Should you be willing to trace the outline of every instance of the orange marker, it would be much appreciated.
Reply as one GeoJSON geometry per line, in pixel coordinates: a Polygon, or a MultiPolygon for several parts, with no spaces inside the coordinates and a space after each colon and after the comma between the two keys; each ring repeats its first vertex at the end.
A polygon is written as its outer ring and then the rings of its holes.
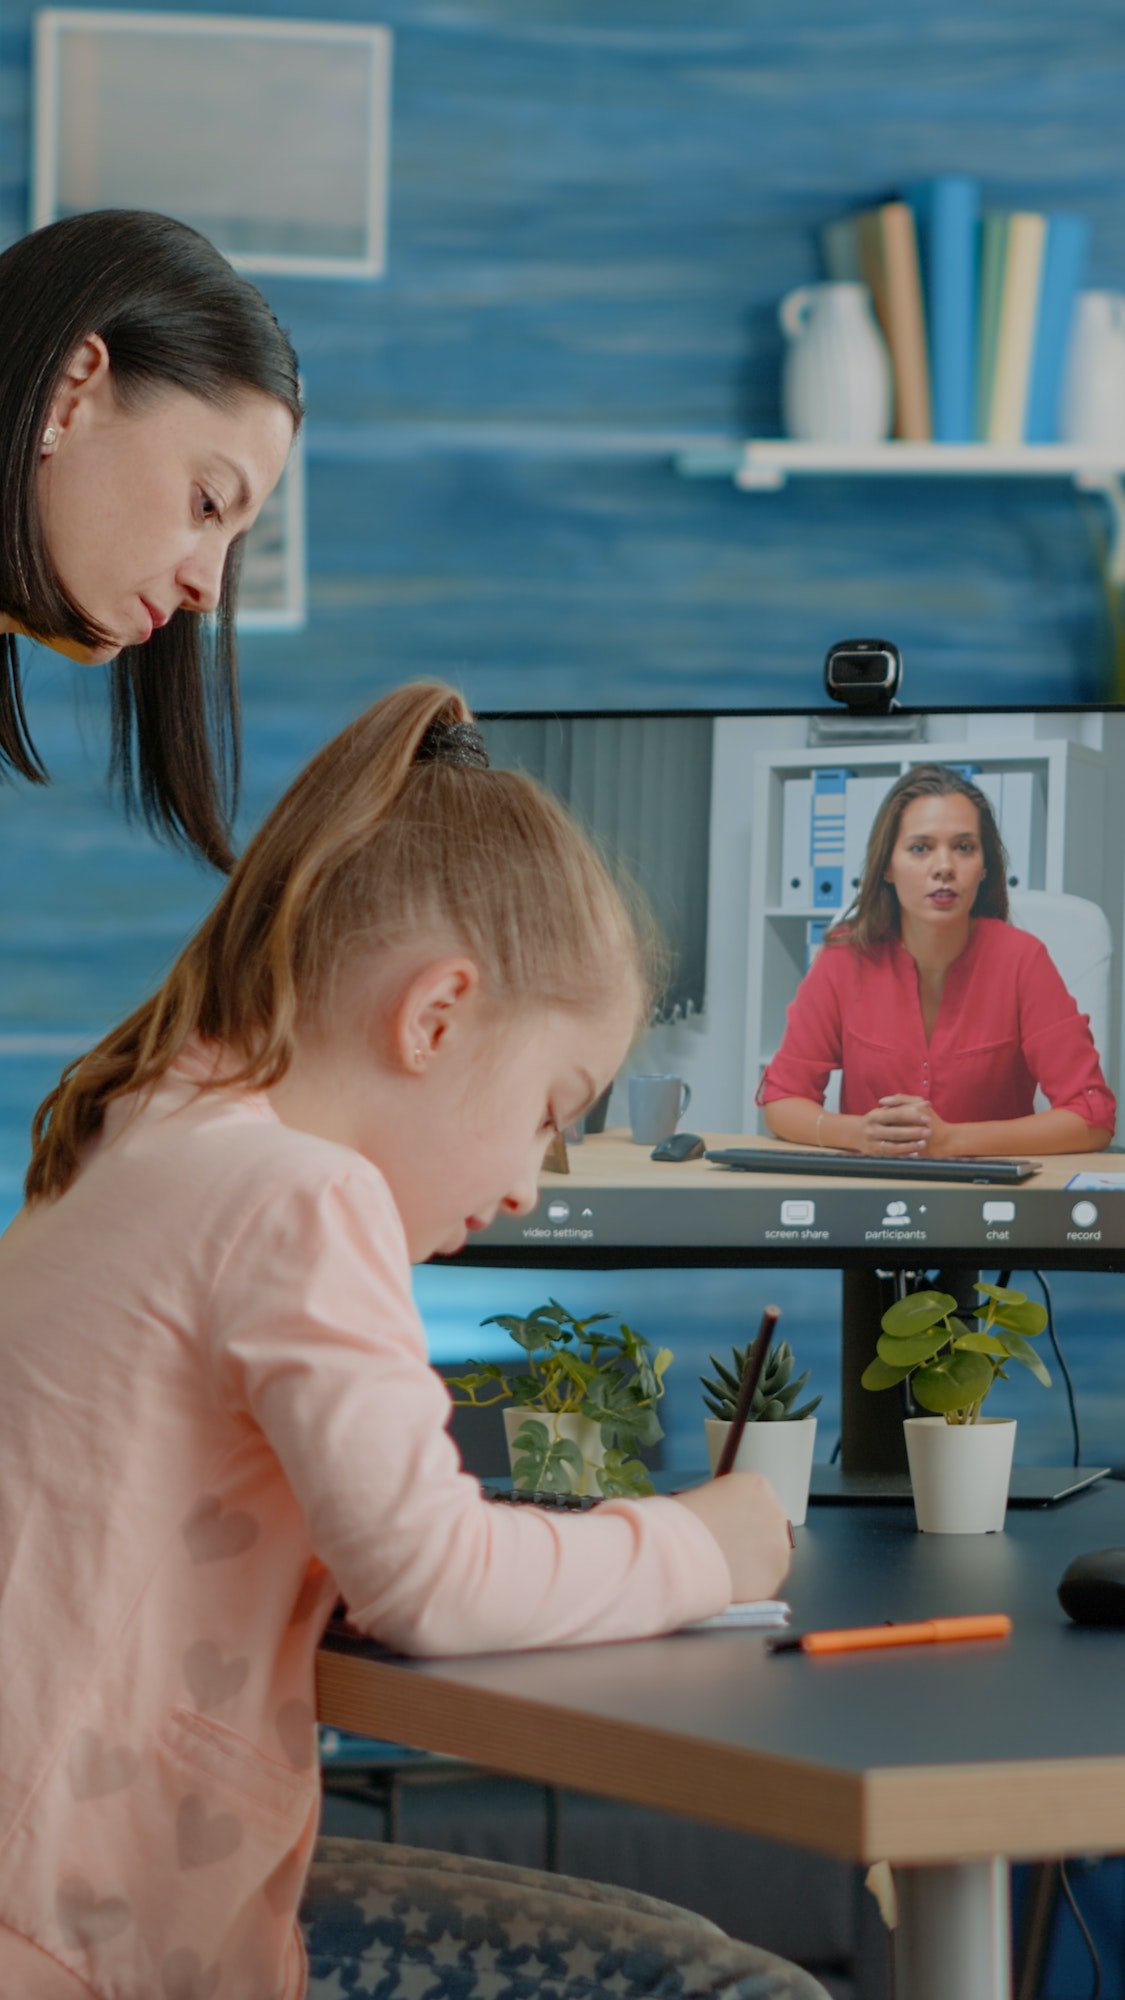
{"type": "Polygon", "coordinates": [[[940,1618],[912,1623],[889,1623],[877,1626],[778,1636],[768,1641],[769,1649],[776,1652],[798,1650],[808,1654],[824,1654],[921,1644],[937,1644],[968,1640],[1007,1638],[1011,1631],[1011,1618],[1005,1614],[982,1615],[940,1618]]]}

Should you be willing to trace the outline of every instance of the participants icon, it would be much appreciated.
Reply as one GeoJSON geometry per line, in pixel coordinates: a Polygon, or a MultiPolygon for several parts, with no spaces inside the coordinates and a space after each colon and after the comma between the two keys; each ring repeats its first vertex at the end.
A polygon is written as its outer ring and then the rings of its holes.
{"type": "Polygon", "coordinates": [[[912,1226],[907,1202],[900,1199],[888,1201],[882,1225],[888,1228],[904,1228],[912,1226]]]}

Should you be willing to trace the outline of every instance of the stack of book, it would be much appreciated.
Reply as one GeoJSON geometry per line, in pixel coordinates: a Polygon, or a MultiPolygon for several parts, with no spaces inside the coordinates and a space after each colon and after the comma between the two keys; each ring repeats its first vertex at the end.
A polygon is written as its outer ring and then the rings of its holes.
{"type": "Polygon", "coordinates": [[[895,435],[903,439],[949,443],[979,441],[1001,446],[1054,441],[1058,435],[1058,411],[1066,349],[1076,297],[1082,283],[1090,233],[1087,219],[1073,214],[982,210],[978,184],[966,175],[943,175],[908,187],[896,198],[838,220],[821,231],[827,277],[868,284],[891,356],[895,395],[895,435]]]}

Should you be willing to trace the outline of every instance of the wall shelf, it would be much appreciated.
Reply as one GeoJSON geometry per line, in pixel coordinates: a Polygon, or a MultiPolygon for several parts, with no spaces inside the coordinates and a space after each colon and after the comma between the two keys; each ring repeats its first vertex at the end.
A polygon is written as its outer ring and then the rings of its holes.
{"type": "Polygon", "coordinates": [[[1125,456],[1093,447],[1062,444],[1023,445],[1008,448],[976,443],[957,444],[913,443],[890,441],[865,446],[778,439],[753,439],[718,443],[678,454],[677,469],[688,477],[730,477],[743,491],[771,490],[783,487],[791,476],[1021,476],[1070,478],[1076,485],[1101,490],[1103,482],[1120,478],[1125,471],[1125,456]]]}
{"type": "Polygon", "coordinates": [[[676,469],[687,478],[729,478],[744,492],[767,492],[781,490],[792,477],[874,476],[949,477],[1026,477],[1067,479],[1078,490],[1096,493],[1106,501],[1110,520],[1108,571],[1111,582],[1125,586],[1125,455],[1089,446],[1046,444],[999,447],[981,443],[948,444],[889,441],[866,446],[779,439],[734,440],[678,453],[676,469]]]}

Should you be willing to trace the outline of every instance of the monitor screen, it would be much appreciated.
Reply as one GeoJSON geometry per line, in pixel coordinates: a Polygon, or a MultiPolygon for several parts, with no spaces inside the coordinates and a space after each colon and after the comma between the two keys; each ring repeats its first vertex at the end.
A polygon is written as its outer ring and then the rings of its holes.
{"type": "Polygon", "coordinates": [[[481,718],[494,764],[527,769],[561,797],[643,889],[671,948],[672,972],[657,1016],[595,1113],[569,1134],[566,1155],[544,1168],[535,1213],[499,1219],[463,1253],[483,1261],[611,1263],[646,1260],[927,1267],[947,1262],[1058,1266],[1125,1262],[1125,1156],[1114,1133],[1123,1069],[1122,951],[1125,920],[1125,711],[1106,707],[1039,711],[817,712],[542,713],[481,718]],[[913,1149],[926,1118],[969,1138],[951,1160],[913,1149]],[[697,1158],[653,1159],[654,1137],[672,1123],[704,1142],[697,1158]],[[903,1111],[906,1152],[887,1158],[874,1108],[887,1098],[903,1111]]]}

